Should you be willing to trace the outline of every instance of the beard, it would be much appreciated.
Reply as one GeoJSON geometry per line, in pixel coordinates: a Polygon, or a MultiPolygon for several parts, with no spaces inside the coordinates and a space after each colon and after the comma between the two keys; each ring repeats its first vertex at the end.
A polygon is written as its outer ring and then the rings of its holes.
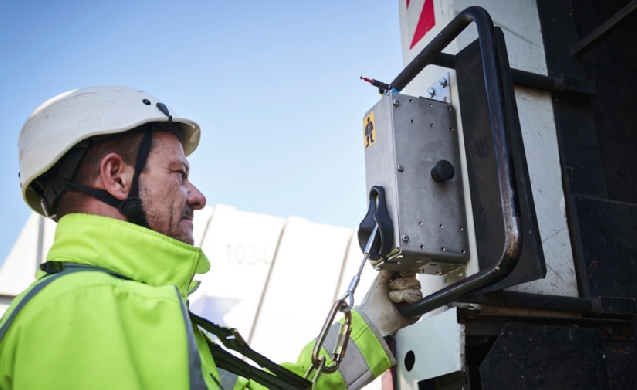
{"type": "Polygon", "coordinates": [[[194,211],[189,205],[185,205],[182,209],[180,217],[176,224],[171,220],[169,232],[166,235],[180,241],[190,245],[194,245],[194,238],[191,232],[184,231],[180,225],[183,218],[187,218],[194,222],[194,211]]]}
{"type": "MultiPolygon", "coordinates": [[[[166,213],[161,213],[161,210],[157,210],[153,207],[147,207],[149,206],[147,202],[142,201],[142,206],[146,215],[146,219],[150,228],[150,229],[184,243],[190,245],[194,245],[194,238],[190,229],[183,229],[181,226],[182,219],[187,218],[193,221],[194,212],[193,208],[185,204],[178,215],[174,215],[171,208],[165,209],[166,213]]],[[[170,201],[168,204],[172,204],[170,201]]]]}
{"type": "MultiPolygon", "coordinates": [[[[165,232],[159,232],[172,238],[187,244],[190,245],[194,245],[194,239],[191,231],[186,230],[181,228],[181,224],[182,220],[186,217],[193,221],[194,210],[186,205],[182,208],[180,216],[176,219],[171,215],[168,225],[168,230],[165,232]]],[[[152,223],[149,219],[149,223],[152,229],[152,223]]]]}

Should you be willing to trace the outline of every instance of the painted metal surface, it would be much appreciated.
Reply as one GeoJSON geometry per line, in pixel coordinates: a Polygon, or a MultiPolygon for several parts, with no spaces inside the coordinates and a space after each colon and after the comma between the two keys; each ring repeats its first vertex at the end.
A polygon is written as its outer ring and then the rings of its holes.
{"type": "Polygon", "coordinates": [[[597,329],[544,325],[509,323],[504,328],[499,337],[485,358],[480,370],[483,389],[503,390],[507,389],[609,389],[602,339],[602,333],[597,329]]]}
{"type": "MultiPolygon", "coordinates": [[[[501,196],[500,191],[495,184],[500,181],[499,166],[501,161],[496,153],[490,153],[486,145],[502,145],[501,136],[494,132],[494,122],[489,112],[489,101],[480,98],[486,95],[489,86],[481,82],[483,71],[482,56],[477,43],[472,43],[455,57],[455,69],[458,82],[458,90],[462,108],[461,115],[464,126],[471,129],[464,137],[465,147],[467,154],[469,180],[474,218],[478,260],[481,271],[493,266],[500,267],[497,262],[507,234],[508,226],[502,205],[498,200],[501,196]]],[[[518,230],[517,234],[520,250],[515,262],[509,265],[507,275],[486,286],[486,290],[496,290],[543,278],[546,274],[545,263],[526,163],[526,154],[522,139],[513,88],[508,71],[509,67],[501,29],[496,28],[495,32],[500,71],[502,72],[502,82],[503,95],[500,102],[503,106],[503,116],[502,129],[506,136],[506,146],[509,150],[513,175],[512,184],[518,207],[518,230]]]]}
{"type": "Polygon", "coordinates": [[[396,356],[398,363],[396,367],[399,380],[399,390],[412,389],[418,389],[418,383],[424,380],[464,370],[465,364],[465,341],[464,326],[457,323],[457,309],[453,308],[442,313],[423,320],[399,331],[396,336],[397,347],[396,356]]]}
{"type": "MultiPolygon", "coordinates": [[[[577,296],[577,287],[567,226],[563,208],[563,195],[556,135],[550,94],[525,88],[516,88],[516,97],[524,142],[527,152],[527,161],[539,227],[545,254],[547,269],[547,278],[512,287],[518,291],[573,296],[577,296]]],[[[539,19],[535,2],[519,1],[488,0],[479,4],[489,12],[495,24],[503,29],[512,67],[536,73],[547,74],[539,19]]],[[[439,0],[413,1],[407,2],[400,0],[399,4],[403,60],[405,65],[420,52],[460,11],[474,4],[466,0],[445,1],[439,0]],[[413,15],[425,9],[426,2],[432,2],[435,24],[410,50],[419,18],[413,15]]],[[[406,87],[405,92],[414,95],[425,95],[428,88],[449,69],[429,65],[406,87]]],[[[455,54],[478,36],[472,29],[467,29],[445,49],[446,53],[455,54]]],[[[455,72],[450,70],[451,103],[460,111],[455,72]]],[[[468,274],[478,271],[477,259],[473,256],[468,265],[468,274]]],[[[467,197],[468,225],[473,225],[471,206],[467,197]]],[[[475,252],[475,236],[469,231],[472,244],[472,257],[475,252]]],[[[459,122],[461,142],[465,130],[459,122]]],[[[423,290],[429,293],[431,287],[425,286],[423,290]]],[[[466,170],[466,161],[463,157],[463,165],[466,170]]]]}
{"type": "MultiPolygon", "coordinates": [[[[515,93],[523,140],[526,150],[528,170],[542,244],[546,260],[547,274],[545,278],[510,288],[511,290],[553,295],[577,296],[578,292],[564,207],[559,155],[550,93],[517,87],[515,93]]],[[[490,14],[495,24],[503,29],[511,67],[535,73],[547,74],[540,24],[535,2],[521,1],[488,0],[480,3],[490,14]]],[[[432,334],[419,330],[425,323],[450,315],[449,326],[440,329],[439,339],[454,340],[459,336],[464,343],[464,331],[457,328],[456,317],[449,314],[457,309],[442,309],[429,313],[418,323],[399,332],[397,339],[398,353],[408,348],[423,359],[432,359],[431,364],[448,364],[447,369],[435,371],[428,366],[416,366],[410,371],[405,370],[404,364],[397,369],[401,389],[418,388],[418,381],[460,371],[465,367],[457,361],[464,358],[465,350],[464,344],[451,354],[446,354],[445,348],[432,346],[432,334]]],[[[407,64],[461,11],[474,4],[466,0],[417,0],[407,1],[399,0],[403,63],[407,64]],[[422,28],[424,14],[429,8],[433,8],[433,16],[427,20],[435,20],[435,26],[428,25],[428,32],[419,38],[418,27],[422,28]]],[[[403,91],[414,96],[427,96],[427,89],[448,72],[451,94],[450,102],[459,114],[462,110],[459,101],[456,71],[432,65],[425,68],[403,91]]],[[[467,29],[442,51],[455,55],[478,37],[473,29],[467,29]]],[[[448,285],[452,281],[424,274],[421,279],[425,296],[448,285]]],[[[465,271],[470,275],[479,271],[474,230],[470,228],[469,235],[472,256],[465,271]]],[[[465,179],[467,166],[464,147],[464,135],[467,130],[458,119],[459,138],[465,179]]],[[[467,219],[468,226],[474,225],[469,186],[465,180],[467,219]]]]}

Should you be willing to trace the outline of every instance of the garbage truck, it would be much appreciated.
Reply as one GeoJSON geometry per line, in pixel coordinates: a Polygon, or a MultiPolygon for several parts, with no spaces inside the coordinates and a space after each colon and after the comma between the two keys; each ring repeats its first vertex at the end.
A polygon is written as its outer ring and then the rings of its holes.
{"type": "MultiPolygon", "coordinates": [[[[419,272],[425,298],[399,308],[405,316],[423,316],[419,322],[398,332],[392,343],[398,363],[383,389],[489,389],[637,389],[637,352],[635,347],[637,280],[637,17],[637,1],[553,0],[483,0],[477,4],[464,0],[398,0],[404,69],[391,76],[367,75],[371,93],[381,92],[380,100],[363,115],[362,132],[370,212],[378,216],[360,225],[361,248],[372,226],[379,230],[372,255],[376,269],[419,272]]],[[[381,52],[374,59],[383,61],[381,52]]]]}

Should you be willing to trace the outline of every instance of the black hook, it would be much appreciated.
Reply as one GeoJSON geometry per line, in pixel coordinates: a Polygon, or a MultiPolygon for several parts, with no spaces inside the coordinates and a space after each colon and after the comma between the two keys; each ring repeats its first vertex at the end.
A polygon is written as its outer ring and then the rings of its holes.
{"type": "Polygon", "coordinates": [[[381,186],[373,186],[370,191],[369,198],[369,206],[367,214],[359,225],[358,233],[359,245],[363,251],[367,245],[374,227],[378,226],[378,232],[374,241],[371,246],[369,257],[372,260],[378,260],[382,257],[386,257],[393,249],[393,224],[387,208],[384,188],[381,186]]]}

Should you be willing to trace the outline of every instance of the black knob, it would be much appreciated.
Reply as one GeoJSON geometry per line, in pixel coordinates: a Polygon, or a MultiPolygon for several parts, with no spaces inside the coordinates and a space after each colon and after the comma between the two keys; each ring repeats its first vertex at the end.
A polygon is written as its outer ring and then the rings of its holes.
{"type": "Polygon", "coordinates": [[[453,178],[455,174],[455,171],[453,166],[449,161],[445,160],[440,160],[436,165],[431,171],[431,175],[434,180],[438,183],[442,183],[449,180],[453,178]]]}

